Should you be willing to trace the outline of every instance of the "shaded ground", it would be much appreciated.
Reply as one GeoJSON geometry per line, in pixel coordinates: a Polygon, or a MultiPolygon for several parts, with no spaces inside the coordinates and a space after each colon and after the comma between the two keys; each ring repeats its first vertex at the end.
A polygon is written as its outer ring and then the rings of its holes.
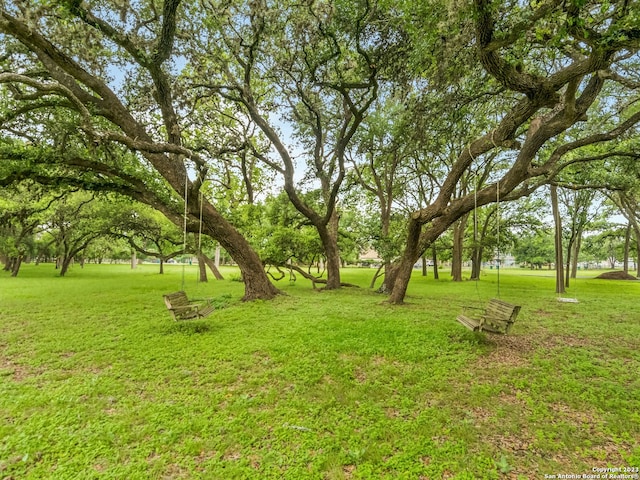
{"type": "Polygon", "coordinates": [[[599,279],[603,279],[622,280],[638,280],[638,278],[622,271],[613,271],[611,272],[605,272],[595,278],[599,279]]]}

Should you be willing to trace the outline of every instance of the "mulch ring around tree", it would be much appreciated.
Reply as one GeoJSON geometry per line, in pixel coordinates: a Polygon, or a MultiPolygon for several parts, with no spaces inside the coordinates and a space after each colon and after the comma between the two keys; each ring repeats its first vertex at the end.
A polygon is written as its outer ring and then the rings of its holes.
{"type": "Polygon", "coordinates": [[[602,279],[623,280],[638,280],[638,278],[623,271],[612,271],[610,272],[606,272],[596,277],[598,279],[602,279]]]}

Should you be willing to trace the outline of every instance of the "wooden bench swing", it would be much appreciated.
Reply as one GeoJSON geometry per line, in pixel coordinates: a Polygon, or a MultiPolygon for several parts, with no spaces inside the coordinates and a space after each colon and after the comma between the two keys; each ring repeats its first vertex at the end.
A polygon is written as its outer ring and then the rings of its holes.
{"type": "Polygon", "coordinates": [[[163,295],[164,301],[167,308],[175,321],[187,320],[203,318],[212,313],[215,309],[215,307],[210,300],[206,299],[202,301],[189,300],[185,292],[183,290],[169,294],[163,295]]]}
{"type": "MultiPolygon", "coordinates": [[[[515,321],[522,306],[514,305],[495,298],[490,300],[484,311],[480,316],[470,317],[465,314],[466,309],[472,309],[475,307],[463,307],[463,313],[457,317],[457,321],[472,331],[486,331],[495,333],[507,334],[515,321]]],[[[484,310],[481,308],[475,308],[478,310],[484,310]]]]}
{"type": "MultiPolygon", "coordinates": [[[[189,299],[184,289],[185,281],[185,266],[183,262],[182,269],[182,290],[176,292],[163,295],[164,302],[172,317],[176,321],[188,320],[204,318],[213,312],[215,308],[210,299],[189,299]]],[[[187,221],[188,211],[187,207],[188,189],[188,176],[185,176],[184,214],[183,251],[186,251],[187,241],[187,221]]],[[[202,233],[202,215],[203,201],[202,192],[200,192],[200,229],[198,242],[199,246],[202,233]]]]}
{"type": "MultiPolygon", "coordinates": [[[[493,333],[508,334],[520,311],[521,306],[511,304],[497,298],[492,298],[484,309],[482,308],[463,306],[463,312],[457,317],[457,321],[472,331],[487,331],[493,333]],[[465,313],[467,309],[473,309],[483,311],[479,316],[469,316],[465,313]]],[[[496,182],[496,207],[497,241],[497,294],[500,295],[500,193],[499,182],[496,182]]],[[[474,241],[477,241],[477,185],[474,194],[474,241]]]]}

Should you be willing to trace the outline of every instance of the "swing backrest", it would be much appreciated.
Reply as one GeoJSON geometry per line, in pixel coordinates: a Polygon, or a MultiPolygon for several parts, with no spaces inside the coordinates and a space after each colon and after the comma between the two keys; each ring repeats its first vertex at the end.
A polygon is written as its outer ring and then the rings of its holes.
{"type": "Polygon", "coordinates": [[[495,298],[489,301],[485,310],[481,329],[495,332],[507,334],[515,321],[519,313],[521,306],[511,304],[495,298]]]}
{"type": "Polygon", "coordinates": [[[190,303],[186,294],[184,291],[180,291],[164,295],[163,297],[166,305],[169,310],[171,310],[177,307],[181,307],[188,306],[190,303]]]}

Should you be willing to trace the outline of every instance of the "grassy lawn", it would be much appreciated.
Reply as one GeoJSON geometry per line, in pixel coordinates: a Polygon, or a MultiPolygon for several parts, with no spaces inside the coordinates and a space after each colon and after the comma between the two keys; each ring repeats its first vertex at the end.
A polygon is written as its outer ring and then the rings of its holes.
{"type": "Polygon", "coordinates": [[[567,296],[579,298],[578,304],[556,302],[553,272],[501,271],[500,298],[523,306],[521,313],[509,337],[472,333],[454,321],[462,305],[483,305],[497,293],[496,271],[486,271],[481,281],[457,283],[416,275],[409,288],[406,306],[391,307],[366,287],[374,270],[344,270],[344,280],[366,288],[317,293],[304,280],[278,285],[288,294],[270,302],[241,303],[242,284],[230,279],[238,272],[223,270],[228,280],[197,284],[195,267],[188,267],[185,288],[191,297],[213,296],[222,308],[206,319],[187,323],[172,322],[160,295],[180,289],[182,267],[169,265],[166,275],[157,275],[157,266],[91,265],[73,268],[66,278],[59,278],[51,265],[25,265],[18,278],[0,277],[0,479],[156,479],[456,478],[462,479],[543,478],[545,474],[592,474],[594,468],[640,466],[640,282],[596,280],[594,271],[584,271],[567,296]]]}

